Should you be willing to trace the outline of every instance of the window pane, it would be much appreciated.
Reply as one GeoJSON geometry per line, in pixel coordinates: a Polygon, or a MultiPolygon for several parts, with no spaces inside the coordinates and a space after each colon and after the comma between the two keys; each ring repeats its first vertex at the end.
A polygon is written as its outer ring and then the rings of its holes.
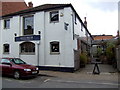
{"type": "Polygon", "coordinates": [[[50,44],[51,48],[51,52],[59,52],[59,42],[51,42],[50,44]]]}
{"type": "Polygon", "coordinates": [[[59,21],[59,12],[57,11],[53,11],[55,12],[50,12],[50,20],[53,21],[59,21]]]}
{"type": "Polygon", "coordinates": [[[2,63],[10,63],[10,61],[6,59],[2,59],[1,62],[2,63]]]}
{"type": "Polygon", "coordinates": [[[34,24],[34,20],[33,16],[28,16],[30,17],[24,17],[24,35],[26,35],[33,34],[34,24]]]}
{"type": "Polygon", "coordinates": [[[35,44],[30,42],[24,42],[26,43],[22,43],[20,46],[21,48],[20,52],[21,50],[21,53],[28,53],[35,52],[35,44]]]}
{"type": "Polygon", "coordinates": [[[4,20],[4,27],[5,29],[9,29],[10,27],[10,20],[4,20]]]}
{"type": "Polygon", "coordinates": [[[5,44],[3,45],[4,51],[5,54],[6,52],[9,53],[9,44],[5,44]]]}

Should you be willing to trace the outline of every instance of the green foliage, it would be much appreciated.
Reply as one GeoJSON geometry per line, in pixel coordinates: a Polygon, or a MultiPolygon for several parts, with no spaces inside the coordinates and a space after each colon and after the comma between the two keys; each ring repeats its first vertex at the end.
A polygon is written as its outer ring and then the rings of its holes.
{"type": "Polygon", "coordinates": [[[115,44],[111,42],[108,42],[107,45],[106,51],[106,55],[108,59],[109,60],[113,60],[111,59],[115,58],[115,53],[114,48],[115,50],[115,44]]]}
{"type": "Polygon", "coordinates": [[[86,64],[87,62],[87,54],[85,53],[81,53],[80,56],[80,61],[82,64],[86,64]]]}
{"type": "Polygon", "coordinates": [[[102,53],[102,48],[97,48],[97,56],[100,56],[102,53]]]}

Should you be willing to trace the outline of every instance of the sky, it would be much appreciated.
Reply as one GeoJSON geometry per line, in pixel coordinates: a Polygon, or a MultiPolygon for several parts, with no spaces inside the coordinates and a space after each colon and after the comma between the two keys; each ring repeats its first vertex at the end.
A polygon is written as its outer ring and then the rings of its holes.
{"type": "Polygon", "coordinates": [[[118,1],[120,1],[120,0],[25,0],[26,4],[27,3],[31,1],[33,2],[34,7],[37,6],[44,4],[67,4],[71,3],[75,9],[82,20],[83,21],[84,21],[84,17],[87,17],[87,21],[88,25],[87,26],[89,27],[87,27],[89,31],[92,35],[101,35],[103,34],[108,35],[112,35],[116,36],[117,35],[118,25],[118,1]]]}

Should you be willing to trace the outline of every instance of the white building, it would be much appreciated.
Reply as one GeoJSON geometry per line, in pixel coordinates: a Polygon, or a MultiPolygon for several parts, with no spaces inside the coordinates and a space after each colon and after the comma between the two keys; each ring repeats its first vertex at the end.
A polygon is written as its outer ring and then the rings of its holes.
{"type": "Polygon", "coordinates": [[[75,10],[71,4],[46,4],[40,6],[21,11],[7,15],[3,16],[0,20],[0,57],[17,57],[22,59],[28,63],[39,66],[42,68],[46,68],[47,67],[57,69],[61,69],[74,70],[79,69],[79,62],[80,64],[79,57],[79,51],[90,51],[92,37],[87,28],[80,18],[75,10]]]}

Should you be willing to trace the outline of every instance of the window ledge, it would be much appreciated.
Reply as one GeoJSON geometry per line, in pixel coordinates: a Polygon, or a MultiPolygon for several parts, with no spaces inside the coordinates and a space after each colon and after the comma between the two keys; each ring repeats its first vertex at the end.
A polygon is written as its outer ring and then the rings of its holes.
{"type": "Polygon", "coordinates": [[[59,20],[55,20],[57,21],[50,21],[50,23],[59,23],[59,20]]]}
{"type": "Polygon", "coordinates": [[[61,53],[59,52],[50,52],[50,55],[59,55],[61,53]]]}
{"type": "Polygon", "coordinates": [[[9,54],[9,52],[5,52],[2,54],[9,54]]]}
{"type": "Polygon", "coordinates": [[[20,53],[20,55],[35,55],[35,53],[20,53]]]}

